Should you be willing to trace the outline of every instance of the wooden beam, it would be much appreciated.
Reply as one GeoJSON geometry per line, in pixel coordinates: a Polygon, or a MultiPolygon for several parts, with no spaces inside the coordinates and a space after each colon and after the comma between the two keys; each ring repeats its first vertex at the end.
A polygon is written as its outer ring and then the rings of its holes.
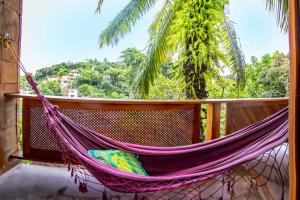
{"type": "Polygon", "coordinates": [[[299,0],[289,0],[289,31],[290,53],[290,79],[289,102],[289,182],[289,199],[300,199],[299,190],[299,172],[296,170],[299,169],[299,146],[298,139],[300,132],[299,126],[300,120],[299,104],[300,96],[300,40],[299,9],[299,0]]]}
{"type": "Polygon", "coordinates": [[[208,103],[207,106],[207,126],[205,140],[206,141],[212,140],[220,137],[220,117],[221,107],[221,103],[208,103]]]}
{"type": "MultiPolygon", "coordinates": [[[[256,106],[259,102],[263,105],[276,102],[284,102],[288,101],[288,97],[274,98],[250,98],[228,99],[214,99],[192,100],[142,100],[130,99],[126,100],[122,99],[114,99],[92,98],[81,98],[83,97],[76,98],[53,96],[46,96],[47,99],[52,100],[64,102],[72,102],[72,103],[76,102],[81,103],[81,102],[94,103],[98,103],[121,104],[174,104],[187,104],[194,105],[192,104],[211,103],[241,103],[246,102],[250,104],[251,104],[252,101],[256,106]]],[[[15,98],[32,99],[37,99],[37,96],[35,95],[16,93],[8,93],[4,95],[7,97],[15,98]]]]}
{"type": "Polygon", "coordinates": [[[21,151],[17,151],[19,150],[16,151],[9,156],[10,159],[18,159],[22,160],[23,158],[23,152],[21,151]]]}

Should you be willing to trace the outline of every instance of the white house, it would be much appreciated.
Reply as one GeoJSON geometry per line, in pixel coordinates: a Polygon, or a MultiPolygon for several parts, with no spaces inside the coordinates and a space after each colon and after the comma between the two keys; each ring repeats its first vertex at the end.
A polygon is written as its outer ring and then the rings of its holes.
{"type": "Polygon", "coordinates": [[[59,79],[56,77],[49,77],[48,76],[47,81],[57,81],[59,79]]]}
{"type": "Polygon", "coordinates": [[[60,80],[60,84],[61,88],[64,88],[68,86],[70,81],[70,76],[62,76],[60,80]]]}
{"type": "Polygon", "coordinates": [[[77,98],[78,96],[78,90],[76,89],[70,89],[68,94],[68,98],[69,97],[77,98]]]}

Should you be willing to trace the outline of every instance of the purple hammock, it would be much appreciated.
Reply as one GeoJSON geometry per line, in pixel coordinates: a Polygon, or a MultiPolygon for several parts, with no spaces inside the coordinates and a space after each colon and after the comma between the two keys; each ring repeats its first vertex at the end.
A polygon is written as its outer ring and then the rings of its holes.
{"type": "Polygon", "coordinates": [[[81,192],[87,192],[87,177],[76,167],[81,165],[85,167],[91,175],[107,187],[112,190],[125,193],[134,193],[151,192],[165,190],[171,190],[194,184],[219,176],[236,167],[248,161],[252,160],[287,141],[288,137],[288,107],[259,122],[242,129],[225,137],[203,143],[174,147],[156,147],[144,146],[116,141],[99,133],[97,133],[76,123],[59,111],[57,106],[51,104],[40,92],[36,84],[31,76],[27,74],[27,79],[39,98],[43,105],[48,125],[49,125],[54,133],[61,151],[63,161],[68,164],[71,171],[71,176],[75,176],[75,183],[79,181],[79,188],[81,192]],[[142,164],[149,176],[143,176],[125,172],[119,170],[102,163],[87,154],[88,149],[116,149],[131,152],[137,154],[142,164]]]}

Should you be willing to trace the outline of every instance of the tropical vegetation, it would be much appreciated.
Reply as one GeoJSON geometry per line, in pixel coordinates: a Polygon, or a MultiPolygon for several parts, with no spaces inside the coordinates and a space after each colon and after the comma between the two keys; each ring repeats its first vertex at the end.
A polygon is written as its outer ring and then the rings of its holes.
{"type": "MultiPolygon", "coordinates": [[[[147,98],[151,88],[156,80],[160,76],[161,68],[172,59],[180,69],[181,76],[184,78],[186,98],[207,98],[209,95],[206,88],[207,81],[214,78],[219,80],[219,75],[229,67],[232,76],[235,76],[238,90],[243,88],[245,81],[244,72],[245,64],[243,55],[232,23],[227,16],[226,6],[230,3],[228,0],[170,0],[166,1],[149,28],[150,38],[148,44],[145,62],[140,70],[137,78],[134,83],[133,87],[138,97],[147,98]]],[[[129,33],[135,24],[149,9],[155,5],[158,1],[154,0],[131,0],[110,23],[106,29],[104,29],[100,35],[100,47],[107,45],[114,45],[118,44],[119,40],[129,33]]],[[[97,11],[101,11],[103,0],[99,0],[97,11]]]]}
{"type": "MultiPolygon", "coordinates": [[[[195,98],[269,97],[287,96],[288,83],[288,56],[276,51],[273,55],[266,54],[260,59],[252,57],[251,63],[246,64],[232,23],[229,18],[229,13],[226,8],[230,1],[216,0],[169,0],[165,2],[149,28],[150,37],[146,53],[133,48],[124,50],[118,62],[100,61],[93,59],[75,63],[63,63],[36,71],[35,77],[38,81],[42,92],[49,95],[66,95],[69,89],[76,88],[82,97],[131,98],[172,99],[195,98]],[[77,73],[76,77],[64,79],[73,73],[77,73]]],[[[153,0],[130,0],[129,2],[102,32],[100,36],[100,47],[107,45],[116,45],[126,34],[130,32],[135,23],[159,1],[153,0]]],[[[288,0],[266,0],[267,8],[275,14],[278,25],[282,31],[286,32],[288,28],[288,0]]],[[[22,86],[25,91],[30,90],[24,78],[20,78],[22,86]]],[[[101,12],[102,5],[105,0],[99,0],[96,12],[101,12]]]]}
{"type": "MultiPolygon", "coordinates": [[[[94,59],[90,59],[83,62],[71,63],[63,63],[37,70],[35,77],[43,94],[60,96],[61,95],[67,95],[69,89],[76,88],[80,97],[122,98],[130,99],[135,98],[132,88],[134,78],[138,73],[147,57],[144,53],[134,48],[130,48],[123,51],[119,61],[117,62],[99,61],[94,59]],[[61,84],[63,77],[75,72],[79,74],[76,78],[70,79],[70,84],[63,88],[61,84]]],[[[221,75],[216,79],[210,79],[207,83],[206,89],[208,92],[208,98],[230,98],[283,97],[288,95],[288,84],[289,56],[277,51],[272,54],[266,54],[261,58],[252,57],[251,62],[245,66],[245,86],[243,90],[237,90],[235,77],[230,75],[221,75]]],[[[181,75],[180,69],[176,63],[168,62],[160,69],[159,75],[155,81],[149,92],[148,99],[185,99],[185,86],[184,79],[181,75]]],[[[30,92],[30,88],[27,83],[24,77],[21,77],[21,87],[25,92],[30,92]]]]}

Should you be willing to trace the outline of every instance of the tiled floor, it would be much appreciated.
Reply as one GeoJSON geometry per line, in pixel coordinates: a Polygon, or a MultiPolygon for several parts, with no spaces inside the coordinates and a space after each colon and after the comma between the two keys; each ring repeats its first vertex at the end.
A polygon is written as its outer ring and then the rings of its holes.
{"type": "Polygon", "coordinates": [[[34,165],[20,164],[18,165],[1,176],[0,177],[0,200],[25,199],[31,200],[50,199],[64,199],[68,200],[79,199],[100,199],[101,193],[94,191],[90,191],[87,193],[83,194],[78,191],[78,185],[74,184],[74,180],[70,178],[70,174],[66,168],[52,167],[34,165]]]}
{"type": "MultiPolygon", "coordinates": [[[[0,200],[42,200],[46,199],[53,200],[53,199],[72,200],[78,199],[80,200],[87,199],[85,200],[101,199],[104,193],[89,189],[89,192],[83,194],[79,192],[78,185],[74,184],[74,179],[70,177],[70,172],[65,168],[61,167],[45,166],[38,165],[31,163],[33,164],[20,164],[11,169],[0,177],[0,200]]],[[[287,193],[288,191],[288,184],[284,184],[284,188],[280,178],[271,167],[270,170],[266,170],[266,172],[271,171],[270,178],[267,172],[266,176],[270,179],[267,185],[260,187],[249,188],[250,183],[252,183],[252,178],[249,174],[243,177],[235,186],[234,192],[230,192],[225,195],[224,199],[249,199],[249,191],[251,195],[250,199],[280,199],[282,194],[283,188],[285,195],[283,199],[288,199],[287,193]]],[[[276,151],[269,154],[274,156],[269,159],[269,156],[262,156],[261,161],[268,163],[282,163],[280,170],[285,175],[287,171],[288,163],[287,147],[283,145],[281,149],[279,146],[276,151]]],[[[134,194],[123,194],[121,199],[123,200],[135,199],[134,194]]],[[[110,191],[109,199],[117,199],[118,193],[110,191]]],[[[255,169],[257,173],[262,172],[262,169],[265,169],[265,165],[258,165],[255,169]]],[[[94,184],[93,187],[103,191],[104,189],[98,184],[94,184]]],[[[262,182],[266,180],[262,177],[260,177],[262,182]]],[[[182,195],[182,193],[178,193],[177,197],[181,200],[178,195],[182,195]]],[[[143,198],[144,194],[138,194],[143,198]]],[[[191,198],[185,197],[186,200],[191,198]]],[[[289,183],[287,179],[285,183],[289,183]]],[[[106,189],[107,193],[110,189],[106,189]]],[[[214,189],[212,186],[210,189],[214,189]]]]}

